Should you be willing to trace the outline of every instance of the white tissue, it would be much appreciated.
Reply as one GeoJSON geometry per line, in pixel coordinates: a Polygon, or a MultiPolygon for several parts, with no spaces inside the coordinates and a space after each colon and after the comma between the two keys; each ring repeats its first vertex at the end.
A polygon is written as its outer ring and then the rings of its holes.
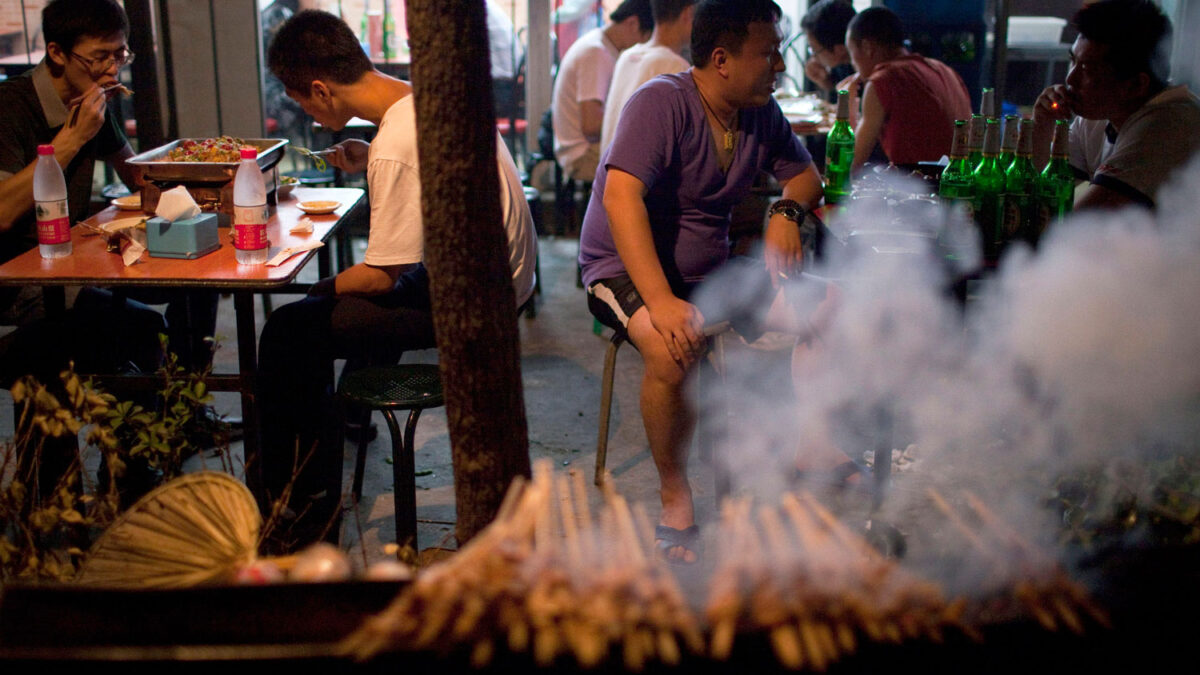
{"type": "Polygon", "coordinates": [[[172,222],[178,220],[192,218],[200,215],[201,210],[184,186],[181,185],[161,193],[155,212],[155,215],[172,222]]]}
{"type": "Polygon", "coordinates": [[[285,248],[280,251],[265,264],[272,267],[278,266],[294,255],[304,252],[322,247],[324,244],[320,241],[312,241],[285,248]]]}
{"type": "Polygon", "coordinates": [[[313,221],[306,216],[300,218],[296,225],[292,226],[289,231],[290,234],[305,234],[312,233],[314,228],[313,221]]]}
{"type": "Polygon", "coordinates": [[[125,266],[130,266],[139,261],[141,254],[145,251],[145,247],[144,243],[139,243],[137,239],[131,238],[128,245],[127,244],[121,254],[125,266]]]}

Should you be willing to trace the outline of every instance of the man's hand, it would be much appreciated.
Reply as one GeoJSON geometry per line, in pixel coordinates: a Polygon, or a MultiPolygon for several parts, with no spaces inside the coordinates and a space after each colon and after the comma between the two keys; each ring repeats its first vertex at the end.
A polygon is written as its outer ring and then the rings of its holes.
{"type": "Polygon", "coordinates": [[[1033,115],[1034,126],[1033,135],[1033,160],[1035,169],[1040,170],[1047,164],[1051,151],[1051,143],[1054,133],[1054,128],[1056,120],[1070,120],[1073,114],[1065,85],[1059,84],[1045,88],[1034,104],[1033,115]]]}
{"type": "Polygon", "coordinates": [[[328,164],[348,173],[360,173],[366,171],[368,163],[369,143],[358,139],[348,139],[330,147],[333,152],[325,157],[328,164]]]}
{"type": "Polygon", "coordinates": [[[1072,111],[1065,85],[1059,84],[1045,88],[1034,104],[1033,117],[1035,123],[1046,121],[1052,121],[1061,119],[1068,120],[1072,117],[1072,111]]]}
{"type": "Polygon", "coordinates": [[[66,166],[83,146],[93,138],[104,124],[106,109],[107,97],[97,84],[93,84],[89,89],[68,104],[68,119],[51,143],[55,146],[57,158],[62,166],[66,166]]]}
{"type": "Polygon", "coordinates": [[[656,304],[653,310],[647,305],[650,322],[663,338],[671,357],[683,368],[688,368],[703,355],[706,343],[703,333],[704,317],[697,307],[686,301],[673,296],[656,304]]]}
{"type": "Polygon", "coordinates": [[[830,78],[829,70],[815,57],[811,57],[804,63],[804,75],[815,85],[822,90],[828,91],[833,85],[830,78]]]}
{"type": "Polygon", "coordinates": [[[787,278],[799,271],[802,264],[803,253],[798,224],[777,213],[768,222],[764,236],[764,260],[773,286],[777,287],[780,277],[787,278]]]}

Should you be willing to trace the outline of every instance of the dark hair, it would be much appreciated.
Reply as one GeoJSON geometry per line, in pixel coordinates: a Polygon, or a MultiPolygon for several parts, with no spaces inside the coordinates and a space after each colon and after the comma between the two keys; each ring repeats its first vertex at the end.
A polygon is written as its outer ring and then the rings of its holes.
{"type": "Polygon", "coordinates": [[[856,13],[851,3],[847,0],[822,0],[812,5],[801,20],[801,26],[804,32],[812,36],[817,43],[827,50],[844,43],[848,25],[856,13]]]}
{"type": "Polygon", "coordinates": [[[118,32],[129,35],[129,22],[124,10],[115,0],[52,0],[42,10],[42,26],[44,42],[58,44],[64,51],[71,51],[82,37],[106,37],[118,32]]]}
{"type": "Polygon", "coordinates": [[[296,14],[279,28],[268,50],[268,68],[287,88],[308,96],[313,80],[327,80],[340,84],[352,84],[374,68],[354,34],[344,22],[333,14],[317,10],[305,10],[296,14]]]}
{"type": "Polygon", "coordinates": [[[903,46],[904,40],[903,26],[898,16],[893,12],[885,7],[872,7],[864,10],[851,19],[848,26],[848,37],[856,42],[863,40],[869,40],[883,47],[898,48],[903,46]]]}
{"type": "Polygon", "coordinates": [[[1106,60],[1123,80],[1144,72],[1148,74],[1155,89],[1165,88],[1169,78],[1172,24],[1155,3],[1145,0],[1103,0],[1082,7],[1073,17],[1073,23],[1085,39],[1107,45],[1106,60]]]}
{"type": "Polygon", "coordinates": [[[679,18],[687,8],[695,4],[696,0],[651,0],[651,6],[653,18],[656,23],[673,21],[679,18]]]}
{"type": "Polygon", "coordinates": [[[692,64],[697,67],[704,67],[709,63],[713,51],[718,48],[724,48],[738,55],[749,33],[749,24],[758,22],[777,23],[783,13],[773,0],[701,0],[696,6],[691,41],[692,64]]]}
{"type": "Polygon", "coordinates": [[[654,26],[654,16],[651,7],[650,0],[625,0],[608,16],[611,22],[618,23],[633,15],[638,17],[640,29],[643,33],[651,31],[654,26]]]}

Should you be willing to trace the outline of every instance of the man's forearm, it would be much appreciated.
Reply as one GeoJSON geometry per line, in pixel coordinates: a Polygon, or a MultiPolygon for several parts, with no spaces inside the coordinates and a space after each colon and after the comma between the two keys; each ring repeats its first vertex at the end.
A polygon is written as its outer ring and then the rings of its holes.
{"type": "Polygon", "coordinates": [[[35,162],[12,176],[0,182],[0,233],[10,230],[18,219],[33,208],[32,186],[35,162]]]}
{"type": "Polygon", "coordinates": [[[807,169],[789,180],[782,186],[782,197],[786,199],[792,199],[803,205],[808,209],[817,208],[823,196],[823,186],[821,178],[814,165],[810,165],[807,169]]]}
{"type": "Polygon", "coordinates": [[[414,265],[400,265],[384,267],[371,266],[365,263],[358,263],[340,273],[336,276],[335,289],[336,294],[341,295],[369,296],[385,293],[391,290],[400,274],[406,269],[410,269],[414,265]]]}
{"type": "Polygon", "coordinates": [[[580,123],[582,132],[589,142],[598,142],[601,137],[604,113],[604,107],[602,102],[594,100],[588,100],[581,103],[581,112],[580,123]]]}

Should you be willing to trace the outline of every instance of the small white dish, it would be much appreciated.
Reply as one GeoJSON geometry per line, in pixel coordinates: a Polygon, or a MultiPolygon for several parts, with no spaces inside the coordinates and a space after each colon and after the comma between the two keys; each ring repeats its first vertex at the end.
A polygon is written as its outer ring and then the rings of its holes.
{"type": "Polygon", "coordinates": [[[121,210],[140,210],[142,202],[140,193],[137,193],[112,199],[110,203],[114,206],[121,210]]]}
{"type": "Polygon", "coordinates": [[[319,215],[332,213],[340,206],[340,202],[329,200],[321,200],[319,201],[308,201],[300,202],[297,206],[300,210],[310,215],[319,215]]]}

